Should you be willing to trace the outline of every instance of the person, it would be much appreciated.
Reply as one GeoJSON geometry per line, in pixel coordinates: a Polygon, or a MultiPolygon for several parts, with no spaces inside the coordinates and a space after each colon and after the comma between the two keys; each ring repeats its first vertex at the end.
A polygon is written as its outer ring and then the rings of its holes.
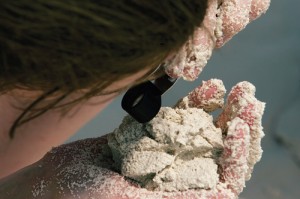
{"type": "MultiPolygon", "coordinates": [[[[0,194],[1,198],[31,198],[38,195],[38,189],[33,192],[33,188],[42,177],[48,180],[40,182],[48,184],[43,198],[70,198],[62,189],[71,185],[66,182],[62,187],[56,186],[64,180],[71,182],[75,179],[80,179],[89,174],[82,172],[72,175],[58,175],[63,169],[55,170],[55,168],[68,168],[68,159],[60,159],[67,154],[71,160],[76,154],[75,149],[88,147],[105,145],[105,138],[82,141],[60,146],[57,152],[47,152],[64,142],[80,128],[104,109],[117,95],[133,86],[161,75],[153,73],[157,67],[172,55],[177,53],[198,27],[205,30],[210,37],[212,32],[209,22],[203,25],[204,18],[214,18],[215,15],[209,15],[208,7],[216,9],[223,5],[224,14],[221,18],[223,22],[221,29],[223,33],[213,44],[220,47],[250,22],[265,12],[270,2],[266,0],[249,0],[245,1],[233,0],[220,1],[216,0],[162,1],[139,1],[133,0],[127,1],[67,0],[63,1],[55,0],[37,0],[33,1],[21,0],[14,1],[2,1],[0,8],[0,111],[1,118],[0,123],[0,194]],[[233,19],[225,11],[229,5],[235,5],[235,12],[233,16],[241,16],[233,19]]],[[[103,198],[114,198],[95,190],[92,192],[82,192],[81,197],[86,198],[98,197],[103,198]]],[[[97,180],[104,183],[106,179],[125,180],[106,170],[100,170],[103,178],[97,180]]],[[[100,167],[107,168],[111,162],[105,158],[99,162],[100,167]]],[[[88,158],[94,157],[97,152],[97,147],[92,147],[88,158]]],[[[80,192],[85,187],[75,186],[69,192],[80,192]]],[[[126,187],[120,186],[118,192],[126,192],[126,187]]],[[[140,198],[133,192],[131,198],[140,198]]],[[[89,181],[84,186],[89,188],[89,181]]],[[[112,189],[108,186],[107,191],[112,189]]]]}

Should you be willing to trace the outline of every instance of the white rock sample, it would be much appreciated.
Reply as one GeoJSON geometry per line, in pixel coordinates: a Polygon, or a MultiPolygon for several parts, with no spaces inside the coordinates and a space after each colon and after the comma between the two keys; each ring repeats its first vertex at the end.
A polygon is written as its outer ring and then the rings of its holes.
{"type": "Polygon", "coordinates": [[[108,144],[112,151],[116,169],[123,175],[138,182],[142,186],[150,190],[170,191],[194,189],[214,189],[219,180],[217,160],[223,147],[222,134],[221,129],[215,127],[213,123],[213,118],[201,109],[197,108],[189,108],[183,109],[177,108],[163,107],[155,118],[146,124],[141,124],[137,122],[129,116],[125,117],[122,123],[108,138],[108,144]]]}

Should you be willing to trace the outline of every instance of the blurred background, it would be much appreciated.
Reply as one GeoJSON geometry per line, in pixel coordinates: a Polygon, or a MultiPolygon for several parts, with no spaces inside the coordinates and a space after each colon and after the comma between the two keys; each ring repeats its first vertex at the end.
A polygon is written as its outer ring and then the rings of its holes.
{"type": "MultiPolygon", "coordinates": [[[[163,106],[171,106],[179,99],[184,96],[204,80],[215,78],[222,79],[228,91],[237,83],[245,80],[253,83],[256,87],[256,97],[260,100],[266,102],[266,107],[263,119],[263,123],[265,135],[262,142],[262,147],[264,151],[261,161],[255,167],[251,180],[246,183],[246,187],[240,197],[244,199],[278,199],[276,198],[293,199],[300,198],[300,21],[300,1],[294,0],[273,0],[267,13],[257,20],[250,24],[221,49],[215,51],[206,67],[198,79],[194,82],[179,81],[170,91],[163,96],[163,106]]],[[[122,96],[120,96],[98,116],[79,131],[77,134],[70,138],[68,142],[89,137],[97,137],[110,132],[119,125],[125,113],[120,106],[122,96]]]]}

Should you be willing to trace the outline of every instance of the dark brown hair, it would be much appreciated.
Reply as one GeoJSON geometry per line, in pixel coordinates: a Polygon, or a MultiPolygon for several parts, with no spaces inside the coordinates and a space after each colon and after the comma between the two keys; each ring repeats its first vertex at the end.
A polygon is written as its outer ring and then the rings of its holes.
{"type": "Polygon", "coordinates": [[[89,89],[86,93],[65,106],[75,104],[96,95],[107,94],[102,91],[113,82],[119,80],[146,68],[155,68],[164,60],[169,53],[178,50],[193,32],[196,27],[201,25],[206,12],[207,0],[10,0],[0,0],[0,94],[16,89],[21,89],[42,91],[42,94],[25,108],[10,130],[10,136],[12,137],[16,128],[20,125],[44,113],[51,108],[57,108],[57,104],[72,93],[82,89],[89,89]],[[49,96],[56,97],[44,106],[37,108],[39,104],[49,96]]]}

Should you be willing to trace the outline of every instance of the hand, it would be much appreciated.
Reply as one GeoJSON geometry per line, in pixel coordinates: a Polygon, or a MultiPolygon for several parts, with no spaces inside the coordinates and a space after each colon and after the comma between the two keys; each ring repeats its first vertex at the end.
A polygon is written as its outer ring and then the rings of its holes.
{"type": "Polygon", "coordinates": [[[245,28],[248,23],[256,19],[264,13],[266,12],[270,4],[270,0],[210,0],[206,16],[201,27],[197,28],[192,36],[183,46],[179,51],[169,55],[165,61],[166,71],[169,75],[175,78],[183,77],[183,79],[191,81],[196,79],[202,71],[207,62],[211,56],[213,49],[221,47],[240,31],[245,28]]]}
{"type": "MultiPolygon", "coordinates": [[[[222,129],[224,137],[224,150],[219,160],[219,181],[215,189],[209,190],[191,190],[180,192],[166,192],[150,191],[139,187],[126,180],[112,168],[113,161],[108,149],[106,136],[99,138],[82,140],[55,148],[46,155],[42,160],[7,178],[0,181],[0,195],[2,199],[11,198],[99,198],[103,199],[138,198],[209,198],[237,198],[245,185],[245,181],[250,178],[254,164],[260,159],[262,151],[260,147],[260,142],[263,135],[261,124],[261,120],[265,104],[257,100],[254,96],[254,88],[249,82],[241,82],[234,87],[231,91],[222,112],[216,121],[216,125],[222,129]]],[[[176,105],[181,108],[191,107],[202,108],[207,111],[211,111],[222,106],[222,99],[224,92],[219,85],[215,84],[216,81],[209,80],[197,88],[176,105]]]]}
{"type": "MultiPolygon", "coordinates": [[[[262,154],[261,143],[261,139],[264,135],[261,121],[265,104],[259,101],[254,97],[255,91],[255,87],[251,84],[247,82],[242,82],[233,87],[227,98],[227,101],[221,113],[216,120],[216,125],[222,129],[224,136],[224,150],[219,162],[220,169],[221,173],[220,178],[220,184],[222,188],[218,191],[226,193],[229,188],[236,198],[245,186],[245,181],[250,179],[255,163],[259,161],[262,154]]],[[[221,101],[220,88],[217,84],[213,84],[210,79],[209,81],[205,82],[188,95],[189,107],[195,107],[202,108],[205,110],[212,111],[212,107],[218,107],[221,101]]]]}

